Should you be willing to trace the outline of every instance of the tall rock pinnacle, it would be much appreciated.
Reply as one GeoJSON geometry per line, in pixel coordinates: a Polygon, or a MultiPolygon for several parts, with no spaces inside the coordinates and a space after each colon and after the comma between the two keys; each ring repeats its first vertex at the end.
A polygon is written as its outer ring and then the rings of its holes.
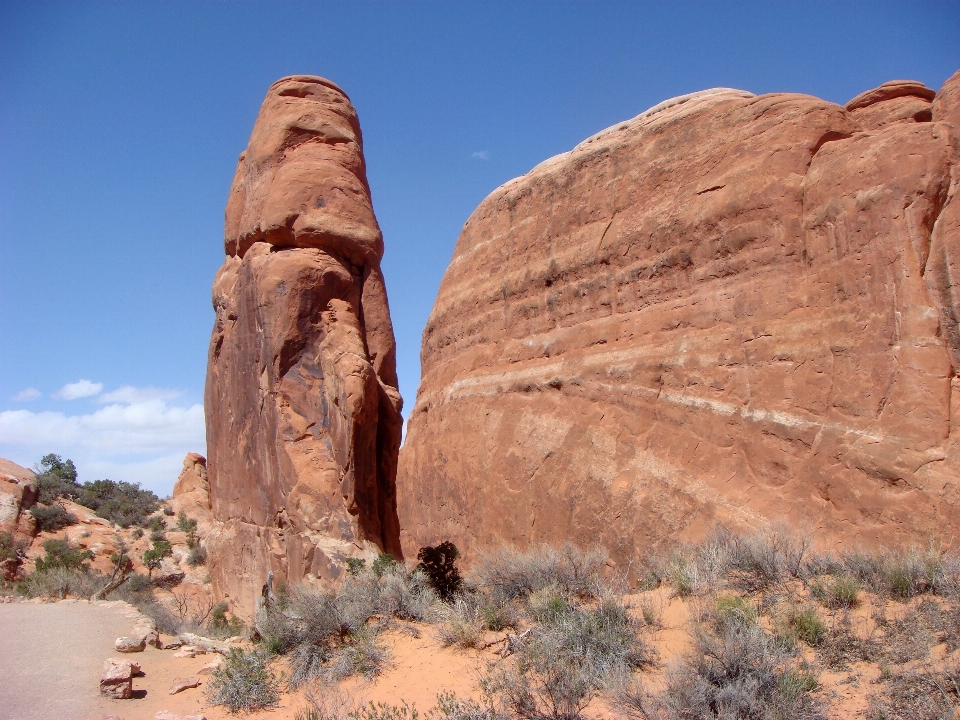
{"type": "Polygon", "coordinates": [[[241,154],[226,209],[225,260],[214,281],[213,298],[216,320],[210,344],[205,398],[211,507],[216,525],[210,541],[211,578],[218,595],[226,597],[241,614],[249,615],[269,571],[293,584],[308,576],[326,582],[339,577],[344,560],[370,543],[400,557],[395,481],[402,422],[395,364],[395,342],[380,264],[384,243],[373,209],[367,180],[358,117],[349,99],[333,82],[314,76],[291,76],[272,84],[263,102],[246,151],[241,154]]]}

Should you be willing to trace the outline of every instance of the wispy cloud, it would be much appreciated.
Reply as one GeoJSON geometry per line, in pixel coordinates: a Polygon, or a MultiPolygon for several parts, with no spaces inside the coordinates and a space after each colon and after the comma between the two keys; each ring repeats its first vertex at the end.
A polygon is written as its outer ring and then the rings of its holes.
{"type": "Polygon", "coordinates": [[[472,152],[471,158],[475,159],[484,160],[484,161],[489,160],[490,154],[488,150],[483,150],[479,151],[472,152]]]}
{"type": "Polygon", "coordinates": [[[137,403],[152,400],[167,400],[176,398],[183,394],[180,390],[151,387],[124,386],[115,390],[100,395],[96,401],[100,403],[137,403]]]}
{"type": "Polygon", "coordinates": [[[103,383],[96,383],[82,378],[78,382],[67,384],[54,394],[53,397],[65,400],[73,400],[96,395],[102,391],[103,387],[103,383]]]}
{"type": "Polygon", "coordinates": [[[39,398],[43,395],[37,388],[29,387],[14,395],[11,399],[16,402],[28,402],[39,398]]]}

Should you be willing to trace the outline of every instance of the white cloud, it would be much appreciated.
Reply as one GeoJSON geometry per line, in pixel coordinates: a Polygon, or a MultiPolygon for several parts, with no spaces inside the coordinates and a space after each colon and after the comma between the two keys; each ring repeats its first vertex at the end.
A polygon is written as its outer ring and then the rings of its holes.
{"type": "Polygon", "coordinates": [[[205,425],[203,405],[173,406],[161,398],[133,402],[108,404],[91,413],[72,415],[54,411],[34,412],[22,409],[0,412],[0,455],[29,466],[46,453],[53,452],[74,460],[83,481],[106,477],[140,483],[160,494],[169,494],[180,470],[184,455],[190,451],[205,453],[205,425]]]}
{"type": "Polygon", "coordinates": [[[490,154],[488,150],[484,150],[480,151],[472,152],[471,158],[475,159],[484,160],[484,161],[489,160],[490,154]]]}
{"type": "Polygon", "coordinates": [[[137,403],[152,400],[167,400],[181,396],[183,391],[151,387],[124,386],[118,389],[100,395],[96,401],[100,403],[137,403]]]}
{"type": "Polygon", "coordinates": [[[26,402],[38,399],[43,395],[38,389],[32,387],[28,387],[12,397],[12,400],[16,402],[26,402]]]}
{"type": "Polygon", "coordinates": [[[82,379],[75,383],[71,383],[66,385],[53,395],[53,397],[65,400],[72,400],[97,395],[103,390],[103,383],[95,383],[85,379],[82,379]]]}

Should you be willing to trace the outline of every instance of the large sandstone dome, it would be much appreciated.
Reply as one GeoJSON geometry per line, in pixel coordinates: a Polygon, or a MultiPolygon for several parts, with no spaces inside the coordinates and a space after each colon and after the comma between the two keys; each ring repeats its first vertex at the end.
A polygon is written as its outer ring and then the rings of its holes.
{"type": "Polygon", "coordinates": [[[466,221],[422,338],[422,379],[400,458],[397,496],[405,551],[449,538],[468,553],[497,544],[571,540],[605,545],[620,562],[675,538],[695,538],[717,519],[745,530],[783,521],[825,544],[960,538],[959,450],[960,359],[960,72],[937,94],[915,82],[895,81],[857,97],[845,107],[808,96],[713,90],[673,99],[587,140],[494,191],[466,221]]]}

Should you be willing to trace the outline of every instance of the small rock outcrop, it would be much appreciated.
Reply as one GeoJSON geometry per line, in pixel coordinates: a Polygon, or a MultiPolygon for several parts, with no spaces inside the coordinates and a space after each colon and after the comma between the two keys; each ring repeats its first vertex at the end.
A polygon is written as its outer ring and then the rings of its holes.
{"type": "Polygon", "coordinates": [[[305,577],[331,582],[343,573],[343,561],[369,543],[397,555],[401,553],[395,494],[396,465],[402,425],[395,365],[395,345],[380,262],[384,243],[371,203],[357,115],[347,95],[332,82],[312,75],[282,78],[269,88],[245,152],[241,155],[227,205],[224,237],[226,258],[214,281],[213,298],[216,320],[210,345],[205,399],[210,507],[216,524],[207,543],[213,587],[238,613],[249,617],[269,571],[293,584],[305,577]]]}
{"type": "Polygon", "coordinates": [[[400,459],[398,495],[405,551],[451,539],[467,554],[502,543],[557,542],[602,543],[618,564],[672,539],[697,539],[718,519],[745,531],[782,521],[826,544],[844,542],[887,543],[960,538],[960,186],[960,72],[937,93],[917,82],[895,81],[860,95],[844,106],[800,94],[754,94],[723,88],[675,98],[596,135],[494,191],[466,221],[422,337],[422,378],[400,459]]]}
{"type": "Polygon", "coordinates": [[[24,537],[31,537],[36,534],[36,523],[33,517],[28,511],[37,502],[37,488],[34,481],[35,473],[6,459],[0,458],[0,530],[24,537]]]}

